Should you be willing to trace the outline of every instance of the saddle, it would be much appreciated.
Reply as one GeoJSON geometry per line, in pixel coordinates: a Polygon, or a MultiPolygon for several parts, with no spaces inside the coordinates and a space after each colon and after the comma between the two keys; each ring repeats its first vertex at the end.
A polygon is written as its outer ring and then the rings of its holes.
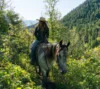
{"type": "MultiPolygon", "coordinates": [[[[34,52],[34,56],[35,60],[33,60],[31,64],[39,66],[38,65],[37,53],[38,47],[43,44],[44,45],[49,43],[50,42],[46,43],[48,42],[44,43],[39,42],[36,47],[34,52]]],[[[45,50],[44,51],[47,53],[45,50]]]]}

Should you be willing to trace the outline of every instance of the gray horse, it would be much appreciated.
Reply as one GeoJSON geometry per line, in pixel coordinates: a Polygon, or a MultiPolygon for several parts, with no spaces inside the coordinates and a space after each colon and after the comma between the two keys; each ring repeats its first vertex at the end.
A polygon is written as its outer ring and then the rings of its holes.
{"type": "Polygon", "coordinates": [[[51,68],[52,67],[54,62],[56,61],[60,70],[61,70],[62,75],[63,74],[67,72],[66,67],[66,60],[68,48],[69,44],[70,46],[70,42],[66,45],[61,43],[63,42],[61,40],[60,43],[52,44],[49,43],[47,44],[44,43],[39,45],[37,48],[36,52],[36,56],[37,62],[42,74],[43,78],[42,80],[43,86],[47,86],[46,85],[48,82],[48,78],[49,72],[51,68]]]}

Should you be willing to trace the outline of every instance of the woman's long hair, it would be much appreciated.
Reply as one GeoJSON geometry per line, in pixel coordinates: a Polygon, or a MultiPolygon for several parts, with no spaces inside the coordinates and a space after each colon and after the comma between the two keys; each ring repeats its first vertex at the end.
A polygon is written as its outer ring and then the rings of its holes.
{"type": "Polygon", "coordinates": [[[44,29],[42,30],[48,29],[47,23],[42,21],[39,21],[38,27],[40,28],[38,29],[44,29]]]}

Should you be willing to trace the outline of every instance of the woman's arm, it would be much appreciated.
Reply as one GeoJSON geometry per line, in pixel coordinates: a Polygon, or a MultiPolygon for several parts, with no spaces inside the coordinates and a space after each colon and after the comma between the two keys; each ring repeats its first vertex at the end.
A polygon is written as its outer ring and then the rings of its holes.
{"type": "Polygon", "coordinates": [[[38,35],[37,26],[34,33],[34,34],[37,39],[38,35]]]}
{"type": "Polygon", "coordinates": [[[49,28],[47,28],[46,33],[46,37],[49,38],[49,28]]]}

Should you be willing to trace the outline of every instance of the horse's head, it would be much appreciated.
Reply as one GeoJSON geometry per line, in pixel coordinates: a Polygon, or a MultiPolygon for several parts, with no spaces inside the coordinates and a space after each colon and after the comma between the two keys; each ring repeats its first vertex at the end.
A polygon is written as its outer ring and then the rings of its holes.
{"type": "Polygon", "coordinates": [[[61,71],[62,75],[63,74],[67,72],[66,65],[66,60],[67,56],[68,48],[70,44],[70,43],[69,41],[67,45],[63,44],[63,41],[60,41],[58,50],[60,51],[58,51],[57,60],[58,66],[61,71]]]}

